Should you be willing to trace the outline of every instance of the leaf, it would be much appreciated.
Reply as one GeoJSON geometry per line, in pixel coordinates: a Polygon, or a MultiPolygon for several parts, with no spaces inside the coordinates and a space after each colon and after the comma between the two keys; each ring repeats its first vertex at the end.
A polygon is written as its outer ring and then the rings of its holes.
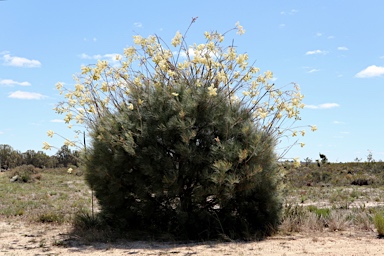
{"type": "Polygon", "coordinates": [[[242,150],[241,149],[238,155],[239,159],[239,163],[243,162],[248,156],[248,150],[246,149],[242,150]]]}

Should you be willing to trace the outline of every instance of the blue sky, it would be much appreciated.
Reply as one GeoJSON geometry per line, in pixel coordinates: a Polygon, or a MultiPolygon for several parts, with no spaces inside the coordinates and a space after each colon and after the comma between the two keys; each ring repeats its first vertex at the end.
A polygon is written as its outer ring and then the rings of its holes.
{"type": "MultiPolygon", "coordinates": [[[[217,30],[223,32],[233,27],[238,20],[247,32],[240,37],[232,33],[239,52],[246,52],[262,71],[271,70],[276,78],[275,86],[283,86],[295,81],[300,85],[306,106],[301,112],[302,120],[297,125],[317,124],[318,131],[299,138],[299,142],[305,143],[306,147],[294,146],[285,157],[294,157],[319,159],[319,152],[327,155],[330,161],[352,162],[357,157],[365,161],[370,150],[376,160],[384,160],[384,120],[382,115],[384,108],[384,18],[384,1],[376,0],[357,1],[353,0],[293,1],[284,0],[274,1],[205,1],[197,0],[192,2],[172,1],[128,1],[118,0],[102,1],[98,0],[90,1],[7,0],[0,2],[0,144],[9,144],[15,149],[23,152],[29,149],[41,150],[44,140],[60,148],[64,141],[58,137],[51,139],[47,137],[47,131],[52,130],[67,137],[71,132],[52,109],[62,99],[55,88],[56,82],[62,82],[69,86],[73,85],[72,75],[80,72],[80,66],[95,63],[99,59],[110,59],[112,55],[122,53],[124,48],[133,44],[132,36],[138,34],[145,36],[156,34],[169,43],[176,31],[185,31],[193,17],[198,17],[189,32],[187,39],[190,44],[204,42],[202,34],[206,31],[217,30]]],[[[54,154],[57,150],[50,150],[46,154],[54,154]]],[[[288,143],[295,143],[296,137],[288,143]]]]}

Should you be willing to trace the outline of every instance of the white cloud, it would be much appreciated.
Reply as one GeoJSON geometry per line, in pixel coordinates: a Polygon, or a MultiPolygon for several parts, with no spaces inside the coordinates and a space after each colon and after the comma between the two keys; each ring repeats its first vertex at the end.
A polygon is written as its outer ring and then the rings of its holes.
{"type": "Polygon", "coordinates": [[[295,9],[291,9],[290,11],[281,11],[280,14],[283,15],[293,15],[297,13],[299,11],[295,9]]]}
{"type": "Polygon", "coordinates": [[[109,54],[99,55],[101,54],[92,55],[88,55],[84,53],[83,53],[78,56],[82,59],[100,60],[107,60],[111,62],[115,62],[116,60],[116,56],[119,55],[115,53],[109,54]]]}
{"type": "Polygon", "coordinates": [[[4,60],[3,64],[8,66],[21,67],[26,67],[31,68],[40,67],[41,65],[40,61],[36,60],[31,60],[26,58],[14,56],[9,55],[8,53],[3,55],[3,60],[4,60]]]}
{"type": "Polygon", "coordinates": [[[308,73],[312,73],[320,71],[319,69],[312,69],[307,72],[308,73]]]}
{"type": "Polygon", "coordinates": [[[316,35],[316,37],[321,37],[323,34],[319,32],[317,32],[316,35]]]}
{"type": "Polygon", "coordinates": [[[333,121],[333,124],[346,124],[344,122],[338,121],[333,121]]]}
{"type": "Polygon", "coordinates": [[[341,106],[340,105],[336,103],[323,103],[325,104],[315,105],[305,105],[305,108],[314,109],[328,109],[333,108],[341,106]]]}
{"type": "MultiPolygon", "coordinates": [[[[191,48],[188,49],[188,54],[189,58],[193,58],[195,55],[194,50],[191,48]]],[[[187,58],[187,54],[186,51],[181,51],[180,54],[180,57],[185,58],[187,58]]],[[[179,53],[180,52],[175,51],[174,50],[173,55],[177,56],[179,53]]]]}
{"type": "Polygon", "coordinates": [[[375,77],[379,76],[384,75],[384,66],[380,66],[372,65],[370,66],[369,66],[363,70],[359,72],[355,75],[355,77],[360,78],[364,78],[375,77]]]}
{"type": "Polygon", "coordinates": [[[60,119],[54,119],[49,122],[58,123],[64,123],[64,120],[60,119]]]}
{"type": "Polygon", "coordinates": [[[38,93],[31,92],[19,91],[14,91],[16,92],[12,92],[8,97],[10,98],[19,99],[38,100],[45,98],[46,96],[43,95],[38,93]]]}
{"type": "Polygon", "coordinates": [[[344,46],[340,46],[342,47],[338,47],[337,50],[344,51],[350,50],[346,47],[344,46]]]}
{"type": "Polygon", "coordinates": [[[281,28],[283,28],[287,25],[285,24],[279,24],[280,29],[281,28]]]}
{"type": "Polygon", "coordinates": [[[2,79],[4,80],[0,80],[0,85],[11,86],[17,85],[24,86],[28,86],[32,85],[30,83],[25,81],[26,82],[21,82],[15,81],[11,79],[2,79]]]}
{"type": "Polygon", "coordinates": [[[308,51],[304,54],[307,55],[322,54],[326,54],[327,52],[326,51],[318,50],[314,50],[312,51],[308,51]]]}
{"type": "Polygon", "coordinates": [[[276,77],[274,77],[270,79],[273,83],[274,82],[279,79],[276,77]]]}
{"type": "Polygon", "coordinates": [[[133,25],[137,28],[142,28],[142,26],[143,26],[141,22],[135,22],[133,25]]]}

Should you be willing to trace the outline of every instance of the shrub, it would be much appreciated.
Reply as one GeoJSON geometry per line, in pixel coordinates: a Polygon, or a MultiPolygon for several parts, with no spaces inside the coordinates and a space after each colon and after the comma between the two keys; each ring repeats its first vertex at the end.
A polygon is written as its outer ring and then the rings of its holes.
{"type": "MultiPolygon", "coordinates": [[[[152,36],[145,38],[134,36],[135,47],[124,49],[124,56],[117,55],[120,65],[111,65],[104,61],[98,61],[97,65],[82,67],[82,74],[76,77],[75,89],[71,90],[58,83],[57,88],[67,99],[56,107],[57,113],[65,115],[64,122],[85,123],[91,137],[91,144],[84,159],[86,180],[95,193],[101,207],[101,217],[112,226],[127,230],[138,229],[152,232],[162,230],[181,238],[213,238],[221,235],[231,238],[252,238],[272,234],[280,221],[281,205],[278,195],[278,180],[280,176],[275,149],[276,143],[289,134],[296,137],[298,132],[290,125],[285,128],[284,121],[300,119],[299,110],[304,107],[298,85],[293,84],[293,89],[282,91],[270,82],[272,71],[259,74],[259,69],[248,65],[248,54],[237,54],[235,46],[221,47],[225,35],[215,32],[205,32],[206,44],[189,46],[184,40],[185,36],[178,32],[171,42],[175,50],[165,47],[160,37],[152,36]]],[[[238,23],[236,27],[240,35],[245,31],[238,23]]],[[[74,141],[66,140],[67,146],[75,145],[74,141]]],[[[300,162],[296,158],[293,163],[296,167],[300,162]]],[[[44,143],[45,150],[51,147],[48,143],[44,143]]],[[[50,137],[54,131],[48,131],[50,137]]]]}
{"type": "Polygon", "coordinates": [[[330,212],[327,218],[327,220],[328,228],[332,231],[343,231],[350,225],[350,221],[348,219],[346,215],[343,211],[334,211],[330,212]]]}

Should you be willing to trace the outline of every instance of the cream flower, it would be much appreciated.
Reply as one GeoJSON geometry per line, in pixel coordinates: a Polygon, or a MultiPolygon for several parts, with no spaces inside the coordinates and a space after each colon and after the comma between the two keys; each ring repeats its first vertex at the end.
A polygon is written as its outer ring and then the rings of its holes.
{"type": "Polygon", "coordinates": [[[297,157],[293,159],[293,167],[297,168],[300,167],[300,161],[298,157],[297,157]]]}
{"type": "Polygon", "coordinates": [[[69,123],[72,119],[72,115],[73,117],[72,113],[68,113],[65,117],[64,119],[65,123],[69,123]]]}
{"type": "Polygon", "coordinates": [[[64,145],[69,146],[73,146],[76,144],[74,142],[67,140],[65,140],[64,143],[64,145]]]}
{"type": "Polygon", "coordinates": [[[239,22],[235,22],[237,23],[235,24],[238,31],[237,30],[237,34],[241,35],[245,33],[245,31],[243,27],[241,26],[239,22]]]}
{"type": "Polygon", "coordinates": [[[176,97],[179,95],[178,93],[174,92],[171,94],[176,97]]]}
{"type": "Polygon", "coordinates": [[[51,150],[52,146],[47,143],[48,142],[43,142],[43,149],[46,150],[51,150]]]}
{"type": "Polygon", "coordinates": [[[177,30],[176,34],[172,40],[171,44],[175,47],[181,44],[182,34],[178,31],[177,30]]]}
{"type": "Polygon", "coordinates": [[[318,128],[314,125],[312,125],[311,128],[312,131],[316,131],[317,129],[318,128]]]}
{"type": "Polygon", "coordinates": [[[212,83],[210,87],[208,87],[208,92],[209,96],[216,96],[217,94],[217,87],[216,89],[212,83]]]}
{"type": "Polygon", "coordinates": [[[52,138],[54,134],[54,131],[50,130],[48,132],[47,130],[47,135],[52,138]]]}
{"type": "Polygon", "coordinates": [[[263,110],[263,111],[260,112],[259,115],[261,119],[265,119],[267,117],[268,113],[268,112],[263,110]]]}

